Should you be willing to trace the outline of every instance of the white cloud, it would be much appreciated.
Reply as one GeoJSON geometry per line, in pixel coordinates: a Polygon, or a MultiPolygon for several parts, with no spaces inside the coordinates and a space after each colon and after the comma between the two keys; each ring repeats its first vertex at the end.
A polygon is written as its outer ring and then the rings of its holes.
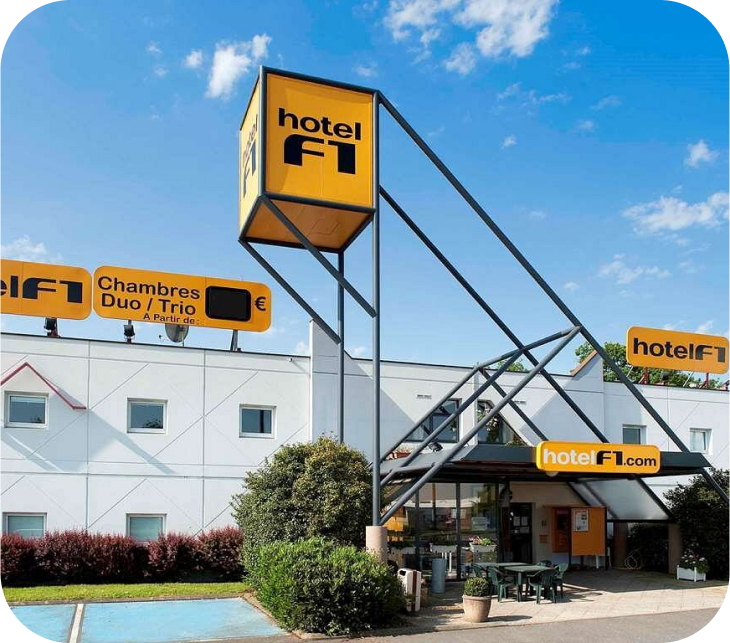
{"type": "Polygon", "coordinates": [[[694,261],[690,260],[686,260],[678,263],[678,268],[683,272],[687,274],[695,274],[703,270],[704,266],[698,265],[694,261]]]}
{"type": "Polygon", "coordinates": [[[700,324],[695,331],[697,333],[704,334],[709,333],[712,329],[714,325],[714,320],[709,320],[700,324]]]}
{"type": "Polygon", "coordinates": [[[533,89],[527,91],[522,90],[521,83],[517,82],[508,86],[501,92],[497,94],[497,101],[504,101],[511,98],[517,98],[522,101],[524,106],[537,106],[548,103],[557,103],[566,104],[571,100],[571,96],[565,92],[561,92],[549,94],[541,94],[533,89]]]}
{"type": "Polygon", "coordinates": [[[508,148],[517,144],[517,137],[514,135],[510,135],[506,137],[505,137],[501,145],[502,150],[503,149],[508,148]]]}
{"type": "Polygon", "coordinates": [[[613,95],[609,95],[602,98],[595,104],[590,109],[597,110],[601,110],[612,107],[617,107],[622,104],[622,100],[619,96],[613,95]]]}
{"type": "Polygon", "coordinates": [[[426,136],[428,137],[426,138],[435,138],[440,136],[444,133],[445,129],[446,128],[442,125],[431,131],[427,132],[426,136]]]}
{"type": "Polygon", "coordinates": [[[295,353],[301,355],[305,355],[309,353],[309,347],[306,341],[299,341],[296,345],[295,349],[295,353]]]}
{"type": "Polygon", "coordinates": [[[163,65],[156,65],[152,70],[154,75],[160,78],[162,78],[167,75],[168,71],[166,67],[163,65]]]}
{"type": "Polygon", "coordinates": [[[715,192],[706,201],[690,204],[675,197],[662,196],[657,201],[633,206],[623,212],[623,216],[634,221],[634,231],[640,234],[652,234],[674,232],[694,226],[699,226],[707,228],[717,227],[727,220],[730,200],[727,192],[715,192]]]}
{"type": "Polygon", "coordinates": [[[582,66],[579,62],[575,61],[571,61],[567,63],[565,63],[562,67],[563,69],[568,70],[577,70],[581,68],[582,66]]]}
{"type": "Polygon", "coordinates": [[[576,124],[575,129],[580,132],[591,132],[595,131],[596,125],[594,121],[587,119],[583,120],[579,120],[576,124]]]}
{"type": "Polygon", "coordinates": [[[431,41],[440,36],[443,30],[453,23],[472,31],[474,39],[473,43],[463,42],[457,46],[449,59],[452,65],[458,64],[454,61],[457,51],[461,54],[462,62],[458,65],[463,68],[470,66],[469,72],[477,62],[473,45],[486,58],[498,58],[504,56],[524,57],[531,54],[536,44],[549,35],[548,26],[553,16],[553,10],[559,0],[391,0],[383,22],[395,41],[404,41],[416,33],[422,47],[419,59],[427,58],[430,53],[428,48],[431,41]],[[460,45],[469,45],[469,51],[460,49],[460,45]]]}
{"type": "Polygon", "coordinates": [[[563,287],[566,291],[570,292],[574,292],[578,290],[580,286],[579,285],[578,283],[571,281],[565,283],[563,287]]]}
{"type": "Polygon", "coordinates": [[[536,220],[543,220],[547,217],[547,213],[541,210],[533,210],[528,213],[529,217],[536,220]]]}
{"type": "Polygon", "coordinates": [[[501,101],[512,96],[519,94],[521,90],[521,83],[517,82],[512,84],[505,88],[505,90],[497,95],[497,99],[501,101]]]}
{"type": "Polygon", "coordinates": [[[705,141],[701,139],[701,140],[694,144],[690,144],[687,146],[688,154],[684,161],[685,165],[689,167],[696,168],[705,163],[710,164],[718,157],[719,152],[710,149],[705,141]]]}
{"type": "Polygon", "coordinates": [[[147,44],[146,50],[147,52],[153,55],[161,55],[162,51],[157,42],[151,42],[147,44]]]}
{"type": "Polygon", "coordinates": [[[671,276],[670,272],[657,266],[650,266],[652,267],[638,265],[633,267],[626,264],[623,255],[614,255],[613,260],[599,268],[598,276],[604,278],[615,278],[616,284],[623,285],[631,283],[642,276],[652,277],[662,279],[671,276]]]}
{"type": "Polygon", "coordinates": [[[578,49],[577,49],[575,53],[580,56],[585,56],[591,53],[591,48],[588,46],[584,46],[578,49]]]}
{"type": "Polygon", "coordinates": [[[483,27],[477,35],[476,46],[486,58],[496,58],[506,54],[518,57],[524,57],[531,54],[536,44],[549,35],[548,25],[552,17],[557,0],[466,0],[464,8],[455,15],[455,22],[467,27],[483,27]]]}
{"type": "Polygon", "coordinates": [[[377,63],[373,63],[356,65],[352,70],[359,76],[365,78],[373,78],[378,76],[378,68],[377,63]]]}
{"type": "Polygon", "coordinates": [[[364,356],[368,348],[364,346],[355,346],[348,350],[349,354],[354,358],[360,358],[364,356]]]}
{"type": "Polygon", "coordinates": [[[230,98],[239,79],[249,71],[252,66],[265,58],[268,52],[268,48],[271,38],[265,34],[254,36],[251,40],[231,43],[223,42],[217,43],[209,76],[206,96],[212,98],[219,98],[226,100],[230,98]]]}
{"type": "Polygon", "coordinates": [[[455,47],[450,56],[444,63],[445,68],[450,71],[454,71],[463,76],[468,74],[473,70],[477,63],[477,55],[473,46],[468,43],[461,43],[455,47]]]}
{"type": "Polygon", "coordinates": [[[184,66],[191,69],[199,69],[202,65],[204,56],[202,50],[191,50],[191,52],[185,57],[184,62],[184,66]]]}
{"type": "Polygon", "coordinates": [[[2,258],[22,261],[26,261],[46,263],[59,263],[63,261],[61,255],[51,254],[46,247],[44,242],[33,243],[28,235],[24,235],[7,244],[0,245],[0,254],[2,258]]]}

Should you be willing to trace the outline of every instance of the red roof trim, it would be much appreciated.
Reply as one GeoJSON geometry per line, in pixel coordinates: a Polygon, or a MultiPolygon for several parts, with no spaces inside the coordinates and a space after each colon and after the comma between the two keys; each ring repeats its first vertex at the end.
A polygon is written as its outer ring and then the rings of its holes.
{"type": "Polygon", "coordinates": [[[71,408],[74,410],[82,410],[86,409],[86,406],[75,403],[73,400],[49,380],[40,373],[28,362],[23,363],[0,381],[0,385],[4,385],[11,379],[26,367],[30,369],[34,373],[52,390],[71,408]]]}

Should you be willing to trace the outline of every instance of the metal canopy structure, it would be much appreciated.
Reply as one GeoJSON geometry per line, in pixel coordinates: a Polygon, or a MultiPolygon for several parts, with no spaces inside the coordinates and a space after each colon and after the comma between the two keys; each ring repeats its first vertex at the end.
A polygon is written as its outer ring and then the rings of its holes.
{"type": "MultiPolygon", "coordinates": [[[[274,201],[281,203],[281,195],[268,192],[262,175],[255,207],[265,207],[295,240],[278,243],[248,235],[244,226],[238,239],[242,246],[311,317],[338,347],[338,436],[344,441],[344,409],[345,391],[344,368],[344,296],[348,293],[371,318],[373,342],[373,481],[372,488],[373,508],[372,525],[382,525],[426,483],[454,476],[468,475],[470,466],[476,466],[483,476],[486,464],[494,474],[530,478],[537,475],[533,457],[519,447],[469,446],[469,441],[508,404],[539,438],[550,439],[514,402],[514,396],[533,379],[540,376],[548,383],[600,442],[608,443],[606,436],[546,369],[551,360],[578,335],[588,342],[622,383],[678,448],[680,453],[662,452],[662,470],[678,475],[682,473],[700,473],[728,504],[728,496],[707,471],[709,464],[703,457],[693,454],[560,297],[388,99],[380,91],[319,78],[262,67],[260,73],[263,106],[267,75],[274,74],[295,80],[371,95],[373,100],[372,208],[366,210],[370,215],[340,247],[317,247],[274,201]],[[514,350],[478,365],[393,445],[383,452],[380,443],[380,196],[515,346],[514,350]],[[405,132],[567,319],[570,327],[526,345],[379,182],[378,124],[381,106],[405,132]],[[279,272],[253,247],[257,242],[306,249],[337,283],[337,330],[333,329],[279,272]],[[413,453],[406,458],[386,461],[389,455],[443,405],[450,395],[479,371],[487,380],[418,445],[413,453]],[[483,418],[450,449],[427,455],[421,453],[425,447],[437,441],[439,434],[490,386],[502,397],[483,418]],[[369,302],[345,277],[345,252],[369,224],[372,231],[372,295],[369,302]],[[533,367],[506,393],[497,381],[511,363],[524,356],[533,367]],[[381,484],[401,481],[399,492],[388,500],[388,510],[381,515],[381,484]],[[540,361],[532,352],[536,347],[557,342],[540,361]],[[487,366],[502,362],[495,373],[486,372],[487,366]],[[337,261],[335,266],[324,253],[335,253],[337,261]]],[[[667,519],[670,513],[641,478],[566,478],[561,474],[561,481],[567,481],[581,497],[595,499],[590,503],[614,506],[614,519],[621,520],[618,501],[650,508],[657,519],[667,519]],[[641,503],[630,501],[634,498],[641,497],[641,503]]],[[[301,198],[302,203],[331,208],[333,203],[301,198]]],[[[265,141],[266,113],[265,109],[261,114],[265,141]]],[[[551,480],[541,471],[541,481],[551,480]]],[[[640,511],[631,510],[623,514],[629,516],[640,511]]],[[[266,159],[265,142],[261,154],[266,159]]]]}

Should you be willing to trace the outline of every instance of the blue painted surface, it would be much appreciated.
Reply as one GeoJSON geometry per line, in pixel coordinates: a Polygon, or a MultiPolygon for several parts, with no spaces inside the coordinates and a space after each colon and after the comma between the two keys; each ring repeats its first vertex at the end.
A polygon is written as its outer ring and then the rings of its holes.
{"type": "Polygon", "coordinates": [[[242,599],[219,599],[213,600],[164,601],[87,604],[85,611],[80,643],[166,643],[195,640],[236,638],[277,635],[286,633],[268,621],[265,616],[242,599]]]}
{"type": "Polygon", "coordinates": [[[11,608],[12,612],[24,626],[34,633],[52,641],[63,643],[67,641],[76,605],[64,605],[19,606],[11,608]]]}

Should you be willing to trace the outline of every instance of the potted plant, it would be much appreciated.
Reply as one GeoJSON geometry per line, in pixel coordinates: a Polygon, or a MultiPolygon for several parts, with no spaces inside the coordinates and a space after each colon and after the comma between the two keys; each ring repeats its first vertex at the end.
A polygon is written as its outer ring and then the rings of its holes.
{"type": "Polygon", "coordinates": [[[487,621],[491,605],[491,597],[489,583],[485,578],[476,577],[467,579],[464,585],[463,603],[465,619],[469,622],[479,623],[487,621]]]}
{"type": "Polygon", "coordinates": [[[710,569],[706,558],[700,556],[692,551],[688,551],[683,554],[677,567],[677,579],[690,580],[694,582],[706,580],[706,573],[710,569]]]}
{"type": "Polygon", "coordinates": [[[495,552],[496,544],[494,541],[487,537],[482,538],[477,536],[469,537],[470,550],[475,553],[486,553],[495,552]]]}

